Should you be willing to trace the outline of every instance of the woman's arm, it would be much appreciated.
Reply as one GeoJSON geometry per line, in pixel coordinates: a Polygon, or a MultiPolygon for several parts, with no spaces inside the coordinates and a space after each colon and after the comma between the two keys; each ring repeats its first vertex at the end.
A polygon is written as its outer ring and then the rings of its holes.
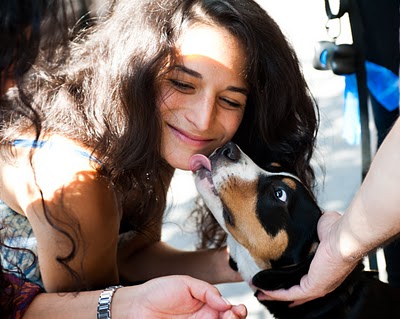
{"type": "Polygon", "coordinates": [[[218,249],[191,251],[185,251],[175,248],[164,242],[160,241],[162,228],[162,222],[154,223],[152,228],[146,230],[145,234],[139,234],[132,238],[128,241],[121,243],[118,252],[118,264],[121,280],[131,282],[150,279],[157,277],[169,275],[188,275],[208,282],[214,284],[228,282],[237,282],[243,280],[238,272],[231,269],[229,265],[229,254],[226,247],[218,249]]]}
{"type": "Polygon", "coordinates": [[[69,184],[64,185],[62,189],[49,195],[44,187],[43,195],[46,207],[55,227],[45,220],[41,201],[35,201],[27,209],[27,215],[37,239],[38,255],[41,275],[45,289],[49,292],[66,291],[77,289],[75,279],[62,264],[57,261],[57,257],[67,257],[74,247],[76,255],[66,264],[79,276],[78,283],[83,283],[83,288],[95,288],[118,283],[118,274],[116,258],[117,254],[118,235],[120,215],[116,208],[117,204],[109,185],[94,173],[82,172],[69,184]],[[57,228],[61,228],[68,233],[71,238],[60,232],[57,228]]]}
{"type": "Polygon", "coordinates": [[[133,282],[137,280],[144,280],[167,275],[188,275],[208,282],[214,284],[229,282],[237,282],[243,280],[238,272],[233,270],[229,265],[229,255],[226,247],[218,249],[191,251],[185,251],[177,249],[162,241],[157,241],[134,253],[124,262],[119,263],[121,274],[124,274],[124,279],[133,282]]]}
{"type": "MultiPolygon", "coordinates": [[[[245,318],[247,314],[246,308],[242,305],[232,306],[223,298],[215,287],[204,282],[185,276],[172,276],[152,280],[144,284],[136,286],[121,288],[114,293],[111,305],[111,318],[116,319],[125,319],[148,318],[156,319],[187,318],[203,318],[218,319],[222,318],[237,319],[245,318]]],[[[44,293],[37,296],[27,310],[23,319],[44,319],[48,318],[55,319],[95,319],[98,300],[101,291],[92,291],[88,292],[59,294],[53,293],[44,293]]]]}
{"type": "Polygon", "coordinates": [[[321,218],[318,227],[321,243],[311,264],[308,275],[303,277],[299,286],[295,286],[287,290],[267,291],[268,299],[287,300],[295,300],[297,304],[323,296],[339,286],[363,256],[400,233],[400,120],[398,120],[379,149],[372,163],[368,173],[359,190],[349,207],[342,217],[336,213],[325,213],[321,218]]]}

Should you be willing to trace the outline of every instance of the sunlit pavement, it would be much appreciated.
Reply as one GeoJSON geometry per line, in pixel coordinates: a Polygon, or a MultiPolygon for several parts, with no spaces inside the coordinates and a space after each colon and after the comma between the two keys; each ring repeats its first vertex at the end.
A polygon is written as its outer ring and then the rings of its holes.
{"type": "MultiPolygon", "coordinates": [[[[287,37],[294,47],[302,64],[305,77],[319,105],[321,114],[321,125],[318,137],[318,143],[315,163],[319,184],[317,191],[319,203],[323,210],[335,210],[344,212],[359,187],[361,180],[361,155],[360,146],[348,145],[342,137],[343,113],[343,93],[344,81],[342,77],[333,75],[331,71],[318,71],[312,68],[311,62],[315,43],[320,40],[328,40],[325,30],[326,17],[323,5],[324,1],[318,0],[299,1],[295,0],[259,0],[259,4],[265,8],[281,27],[287,37]],[[325,173],[320,170],[320,165],[324,167],[325,173]]],[[[163,239],[176,247],[190,250],[195,248],[196,238],[192,221],[187,217],[193,207],[193,198],[197,195],[190,172],[178,171],[174,177],[169,195],[169,210],[163,232],[163,239]]],[[[224,296],[233,303],[244,303],[249,311],[248,319],[273,318],[263,307],[259,305],[249,287],[244,283],[216,285],[224,296]]],[[[344,43],[352,43],[348,25],[345,19],[342,23],[342,33],[338,41],[344,43]]],[[[378,252],[378,264],[380,270],[384,270],[385,266],[380,252],[378,252]]],[[[381,272],[381,279],[386,280],[384,271],[381,272]]],[[[370,139],[375,143],[374,134],[370,139]]],[[[372,133],[374,132],[373,125],[370,125],[372,133]]]]}

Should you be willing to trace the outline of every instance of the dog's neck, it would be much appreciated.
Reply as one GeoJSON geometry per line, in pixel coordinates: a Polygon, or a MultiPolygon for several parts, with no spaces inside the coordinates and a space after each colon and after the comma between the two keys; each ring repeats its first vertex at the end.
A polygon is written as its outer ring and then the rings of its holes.
{"type": "Polygon", "coordinates": [[[228,234],[227,240],[227,244],[229,248],[230,254],[230,264],[233,269],[240,272],[242,277],[245,282],[250,283],[253,276],[261,271],[261,269],[254,261],[248,250],[238,243],[232,236],[228,234]]]}
{"type": "MultiPolygon", "coordinates": [[[[259,284],[266,284],[270,287],[264,289],[273,290],[283,288],[288,288],[299,282],[302,275],[306,274],[319,243],[317,235],[310,238],[308,243],[306,246],[311,247],[308,252],[308,256],[303,260],[299,262],[298,257],[296,258],[283,257],[276,261],[265,261],[265,266],[269,269],[264,270],[257,265],[247,249],[240,244],[228,233],[227,242],[229,248],[231,260],[230,259],[231,268],[240,272],[244,280],[249,283],[254,283],[254,278],[258,278],[264,274],[268,275],[271,272],[275,274],[270,279],[265,281],[259,280],[259,284]]],[[[257,287],[264,288],[261,286],[254,285],[257,287]]],[[[287,255],[296,255],[291,253],[287,255]]]]}
{"type": "Polygon", "coordinates": [[[315,253],[313,253],[308,256],[306,260],[297,264],[284,267],[277,268],[273,268],[261,271],[254,276],[252,280],[253,285],[259,288],[266,290],[287,289],[295,285],[299,284],[301,277],[308,272],[309,267],[313,257],[315,253]]]}

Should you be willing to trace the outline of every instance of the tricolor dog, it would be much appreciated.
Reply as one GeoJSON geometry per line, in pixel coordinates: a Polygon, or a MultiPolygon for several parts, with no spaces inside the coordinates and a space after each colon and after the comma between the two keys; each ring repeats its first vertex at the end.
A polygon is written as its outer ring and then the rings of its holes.
{"type": "MultiPolygon", "coordinates": [[[[299,283],[301,277],[306,274],[318,243],[317,224],[321,211],[312,195],[296,176],[283,171],[277,166],[265,171],[258,166],[234,144],[230,142],[216,151],[208,158],[202,155],[193,155],[190,161],[191,170],[196,172],[196,186],[208,207],[218,222],[228,235],[227,242],[234,265],[248,283],[263,289],[272,289],[287,288],[299,283]]],[[[290,309],[287,302],[261,301],[277,319],[296,319],[309,318],[332,319],[381,319],[400,318],[400,289],[393,288],[377,279],[374,273],[364,271],[361,263],[339,288],[326,296],[290,309]]]]}

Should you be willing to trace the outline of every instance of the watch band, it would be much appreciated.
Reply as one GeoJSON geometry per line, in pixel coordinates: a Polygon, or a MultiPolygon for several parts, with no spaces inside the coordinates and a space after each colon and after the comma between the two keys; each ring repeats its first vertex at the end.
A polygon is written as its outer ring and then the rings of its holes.
{"type": "Polygon", "coordinates": [[[111,304],[113,295],[116,290],[123,287],[123,286],[119,285],[117,286],[111,286],[103,290],[99,297],[97,311],[97,319],[111,319],[111,304]]]}

